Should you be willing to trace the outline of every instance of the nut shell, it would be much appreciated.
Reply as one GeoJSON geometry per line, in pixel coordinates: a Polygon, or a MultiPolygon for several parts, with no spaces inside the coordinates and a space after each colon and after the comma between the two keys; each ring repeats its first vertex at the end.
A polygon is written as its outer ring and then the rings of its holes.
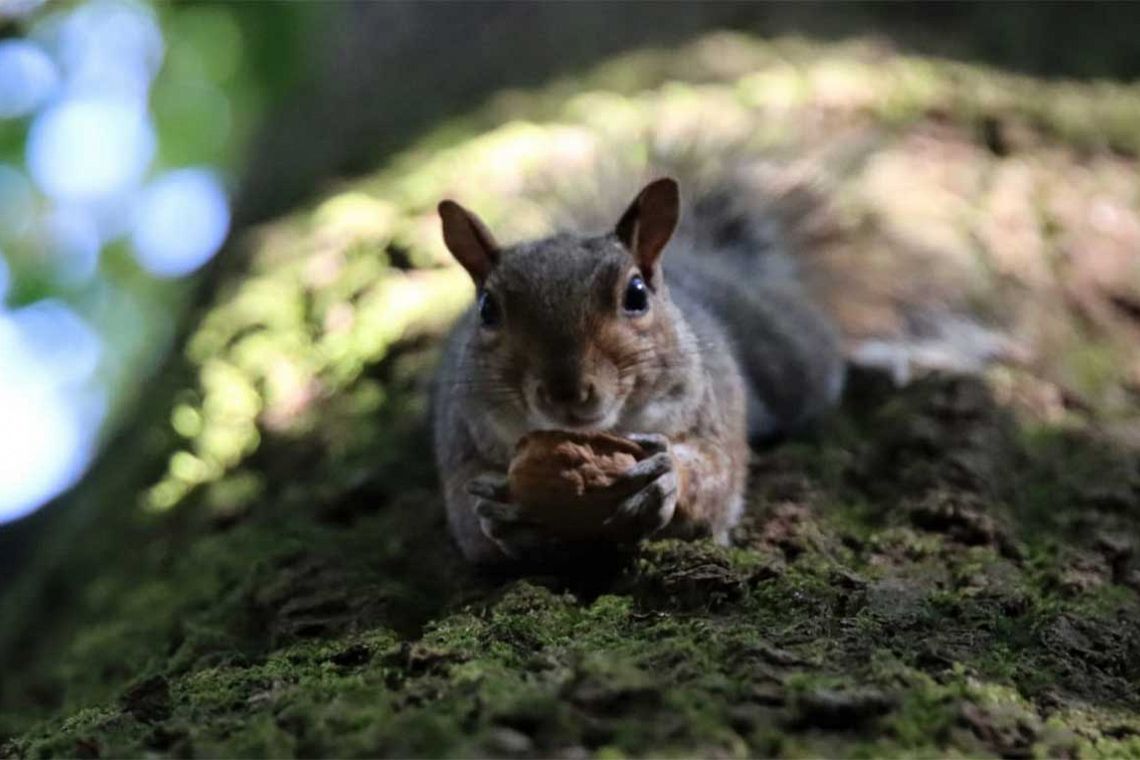
{"type": "Polygon", "coordinates": [[[564,431],[536,431],[520,439],[508,471],[508,480],[512,500],[526,509],[531,517],[564,538],[577,540],[600,536],[605,532],[603,523],[629,494],[625,489],[614,487],[621,476],[647,454],[639,445],[627,439],[604,433],[583,433],[564,431]]]}

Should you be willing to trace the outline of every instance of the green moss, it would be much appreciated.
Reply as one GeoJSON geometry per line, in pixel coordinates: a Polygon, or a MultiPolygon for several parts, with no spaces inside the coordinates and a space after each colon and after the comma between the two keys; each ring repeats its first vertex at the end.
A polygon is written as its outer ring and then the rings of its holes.
{"type": "MultiPolygon", "coordinates": [[[[569,579],[531,578],[499,585],[465,575],[447,546],[438,512],[375,510],[357,494],[331,524],[314,524],[303,512],[262,521],[255,512],[228,530],[196,537],[172,565],[126,594],[110,576],[91,587],[88,604],[111,610],[107,621],[70,639],[56,675],[75,711],[22,731],[5,751],[21,756],[103,754],[374,755],[547,754],[581,748],[598,755],[757,754],[879,756],[953,751],[973,755],[1020,751],[1126,753],[1132,748],[1126,730],[1140,704],[1135,674],[1137,593],[1114,584],[1089,592],[1065,592],[1042,580],[1058,559],[1038,548],[1011,560],[995,546],[962,544],[950,535],[906,525],[906,512],[882,512],[882,502],[863,494],[860,510],[844,509],[860,491],[841,470],[830,473],[776,545],[763,530],[790,516],[761,499],[738,549],[672,541],[648,544],[634,561],[584,585],[569,579]],[[842,544],[854,521],[868,539],[842,544]]],[[[776,466],[798,470],[813,448],[858,472],[863,457],[837,457],[826,440],[792,449],[776,466]]],[[[1073,438],[1058,449],[1035,435],[1025,438],[1024,456],[1082,455],[1073,438]]],[[[921,416],[930,389],[913,388],[891,403],[921,416]]],[[[1026,475],[1050,480],[1059,471],[1035,458],[1026,475]]],[[[1065,472],[1079,484],[1105,470],[1065,472]]],[[[427,498],[423,491],[406,496],[408,506],[427,498]]],[[[874,446],[875,431],[858,437],[874,446]]]]}

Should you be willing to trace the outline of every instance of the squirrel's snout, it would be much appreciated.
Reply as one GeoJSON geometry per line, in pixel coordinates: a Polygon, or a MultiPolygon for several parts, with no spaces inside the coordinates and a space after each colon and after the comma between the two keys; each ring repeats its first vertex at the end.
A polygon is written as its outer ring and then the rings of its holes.
{"type": "Polygon", "coordinates": [[[596,383],[588,378],[565,378],[551,379],[535,379],[534,386],[534,399],[539,411],[545,416],[559,423],[572,427],[587,425],[598,422],[604,415],[604,406],[602,396],[596,383]]]}
{"type": "Polygon", "coordinates": [[[538,400],[546,406],[585,407],[593,404],[598,396],[596,386],[592,381],[584,380],[577,382],[549,382],[538,379],[535,390],[538,400]]]}

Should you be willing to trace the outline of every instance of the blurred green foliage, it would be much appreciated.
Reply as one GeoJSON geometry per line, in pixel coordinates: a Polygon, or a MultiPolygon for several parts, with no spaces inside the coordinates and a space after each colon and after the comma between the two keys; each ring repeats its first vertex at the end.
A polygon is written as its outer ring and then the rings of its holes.
{"type": "MultiPolygon", "coordinates": [[[[165,46],[161,66],[150,87],[149,105],[157,136],[157,152],[147,175],[188,165],[217,168],[230,186],[236,185],[248,141],[269,107],[281,100],[305,69],[308,61],[303,43],[321,16],[318,9],[303,4],[274,7],[263,4],[206,4],[180,3],[152,5],[165,46]]],[[[3,250],[12,278],[5,302],[10,309],[48,298],[59,298],[93,326],[106,345],[99,384],[109,392],[112,408],[123,409],[151,368],[167,349],[189,292],[188,282],[159,280],[140,269],[125,238],[112,239],[101,252],[95,277],[76,283],[73,276],[47,257],[40,237],[34,234],[16,238],[5,236],[3,250]]],[[[3,37],[44,36],[69,14],[91,3],[46,4],[8,24],[3,37]]],[[[0,119],[0,163],[23,167],[32,118],[0,119]]],[[[49,200],[37,196],[34,212],[37,216],[50,210],[49,200]]]]}
{"type": "Polygon", "coordinates": [[[137,395],[169,350],[195,289],[184,275],[200,268],[219,248],[231,223],[227,197],[236,189],[254,130],[311,65],[305,43],[320,27],[321,12],[315,6],[248,4],[150,4],[137,0],[88,0],[71,3],[30,4],[26,13],[6,19],[0,7],[0,42],[4,53],[0,95],[5,110],[0,119],[0,329],[6,343],[0,362],[0,393],[27,399],[28,417],[43,420],[35,434],[21,421],[0,432],[0,453],[0,465],[0,522],[25,514],[75,482],[104,439],[134,409],[137,395]],[[44,370],[55,351],[57,370],[44,370]],[[84,363],[74,355],[98,357],[84,363]]]}

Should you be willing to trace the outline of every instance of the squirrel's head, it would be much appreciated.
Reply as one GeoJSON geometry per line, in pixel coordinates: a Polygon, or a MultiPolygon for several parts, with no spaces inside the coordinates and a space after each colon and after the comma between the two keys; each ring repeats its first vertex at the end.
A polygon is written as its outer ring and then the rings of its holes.
{"type": "Polygon", "coordinates": [[[608,430],[618,424],[631,399],[652,391],[676,362],[676,319],[659,266],[660,257],[676,226],[679,213],[678,185],[673,179],[657,179],[643,189],[609,233],[596,236],[562,235],[502,248],[477,216],[449,199],[439,204],[445,244],[473,278],[477,291],[474,334],[464,360],[462,382],[506,431],[557,428],[608,430]]]}

